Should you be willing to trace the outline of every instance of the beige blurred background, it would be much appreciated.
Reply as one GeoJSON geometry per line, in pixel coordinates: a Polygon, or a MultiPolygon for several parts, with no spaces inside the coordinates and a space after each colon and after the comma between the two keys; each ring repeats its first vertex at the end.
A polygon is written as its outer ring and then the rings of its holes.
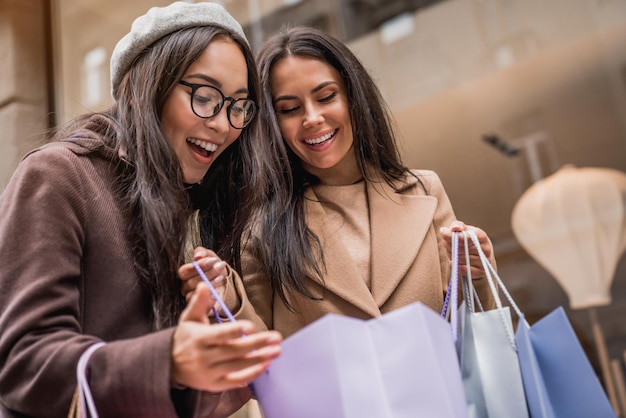
{"type": "MultiPolygon", "coordinates": [[[[254,48],[283,24],[315,25],[341,38],[362,59],[378,83],[397,121],[404,159],[409,167],[433,169],[439,173],[460,219],[486,230],[494,242],[500,275],[531,322],[562,304],[565,308],[599,376],[603,375],[588,310],[569,310],[567,296],[554,278],[521,248],[511,230],[511,214],[517,200],[534,182],[550,175],[564,165],[611,168],[626,172],[626,0],[237,0],[225,0],[220,2],[243,24],[254,48]],[[501,149],[484,141],[484,135],[496,135],[501,149]],[[515,150],[516,155],[509,155],[501,150],[515,150]]],[[[80,113],[110,105],[108,60],[116,41],[128,31],[132,20],[152,6],[167,5],[170,1],[142,0],[0,0],[0,192],[23,154],[46,140],[43,131],[80,113]]],[[[626,259],[621,256],[611,289],[612,303],[596,310],[618,392],[626,348],[626,259]]],[[[259,413],[252,407],[242,410],[237,417],[256,417],[259,413]]],[[[621,417],[626,405],[615,405],[621,417]]]]}

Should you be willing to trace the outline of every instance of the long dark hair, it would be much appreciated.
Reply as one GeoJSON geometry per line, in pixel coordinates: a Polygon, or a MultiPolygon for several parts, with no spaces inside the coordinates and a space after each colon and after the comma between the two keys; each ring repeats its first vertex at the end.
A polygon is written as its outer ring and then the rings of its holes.
{"type": "Polygon", "coordinates": [[[189,226],[194,209],[202,209],[205,226],[202,235],[226,261],[232,261],[233,254],[239,254],[238,247],[243,224],[249,217],[242,214],[251,206],[245,203],[249,184],[246,167],[254,167],[251,149],[252,132],[257,129],[257,119],[243,130],[238,140],[220,155],[199,185],[184,185],[182,171],[177,156],[163,133],[160,122],[164,105],[170,94],[191,64],[200,56],[211,40],[220,36],[232,38],[239,46],[247,62],[249,95],[252,100],[258,101],[259,85],[254,57],[246,41],[237,35],[213,26],[204,26],[183,29],[161,38],[139,55],[120,82],[116,103],[109,109],[97,115],[86,115],[77,120],[73,128],[82,125],[104,137],[106,147],[114,150],[120,158],[116,166],[117,188],[121,207],[128,220],[127,230],[141,283],[151,295],[156,329],[174,325],[185,304],[176,270],[184,261],[185,244],[190,234],[189,226]]]}
{"type": "Polygon", "coordinates": [[[343,78],[346,83],[354,141],[354,148],[361,173],[366,180],[373,181],[372,175],[382,179],[395,190],[399,190],[398,181],[402,181],[410,171],[402,163],[389,110],[372,78],[362,64],[346,45],[325,32],[309,27],[284,28],[265,43],[257,55],[262,93],[263,137],[271,143],[271,157],[276,161],[274,169],[279,175],[277,186],[259,214],[259,231],[263,244],[260,249],[261,258],[266,268],[273,288],[287,306],[291,307],[286,297],[286,290],[295,290],[309,297],[314,298],[304,285],[306,277],[323,278],[323,254],[319,239],[307,226],[304,213],[304,191],[308,186],[317,182],[316,178],[304,170],[300,161],[283,140],[273,105],[270,77],[273,66],[286,56],[302,56],[318,58],[334,67],[343,78]]]}

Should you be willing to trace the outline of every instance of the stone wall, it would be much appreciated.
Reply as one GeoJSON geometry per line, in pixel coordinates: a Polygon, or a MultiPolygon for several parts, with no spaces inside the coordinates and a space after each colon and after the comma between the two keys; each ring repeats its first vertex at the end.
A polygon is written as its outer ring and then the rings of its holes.
{"type": "Polygon", "coordinates": [[[49,67],[46,50],[47,28],[46,0],[0,0],[0,191],[4,189],[12,173],[22,156],[31,149],[44,142],[44,133],[48,126],[49,103],[48,82],[49,67]]]}

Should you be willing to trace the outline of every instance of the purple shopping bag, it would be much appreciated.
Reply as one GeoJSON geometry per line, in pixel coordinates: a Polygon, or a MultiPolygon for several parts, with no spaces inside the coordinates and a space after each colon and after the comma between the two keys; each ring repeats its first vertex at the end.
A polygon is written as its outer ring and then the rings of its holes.
{"type": "Polygon", "coordinates": [[[466,405],[458,363],[449,323],[423,304],[416,302],[380,317],[366,321],[330,313],[283,341],[281,356],[274,360],[266,372],[254,381],[254,388],[265,418],[411,418],[418,417],[459,418],[466,417],[466,405]]]}

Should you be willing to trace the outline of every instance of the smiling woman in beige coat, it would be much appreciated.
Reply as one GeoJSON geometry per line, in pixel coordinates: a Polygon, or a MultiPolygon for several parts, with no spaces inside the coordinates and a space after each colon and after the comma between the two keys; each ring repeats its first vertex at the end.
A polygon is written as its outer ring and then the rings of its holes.
{"type": "MultiPolygon", "coordinates": [[[[278,34],[267,41],[257,57],[262,83],[264,140],[270,141],[275,154],[260,156],[275,161],[274,170],[264,174],[278,184],[259,213],[244,247],[241,269],[243,285],[235,282],[236,292],[227,286],[225,295],[228,304],[236,308],[237,317],[247,317],[253,307],[267,328],[279,330],[285,338],[329,312],[365,319],[375,317],[419,300],[437,312],[442,309],[450,274],[451,231],[474,228],[485,252],[493,260],[492,246],[485,232],[456,220],[450,201],[438,176],[432,171],[407,169],[401,161],[387,108],[376,86],[362,65],[346,46],[329,35],[311,28],[294,28],[278,34]]],[[[494,305],[476,251],[472,249],[472,275],[484,306],[494,305]]],[[[198,280],[190,265],[180,269],[180,276],[187,281],[183,289],[190,291],[198,280]]],[[[197,259],[208,256],[200,247],[194,254],[197,259]]]]}

